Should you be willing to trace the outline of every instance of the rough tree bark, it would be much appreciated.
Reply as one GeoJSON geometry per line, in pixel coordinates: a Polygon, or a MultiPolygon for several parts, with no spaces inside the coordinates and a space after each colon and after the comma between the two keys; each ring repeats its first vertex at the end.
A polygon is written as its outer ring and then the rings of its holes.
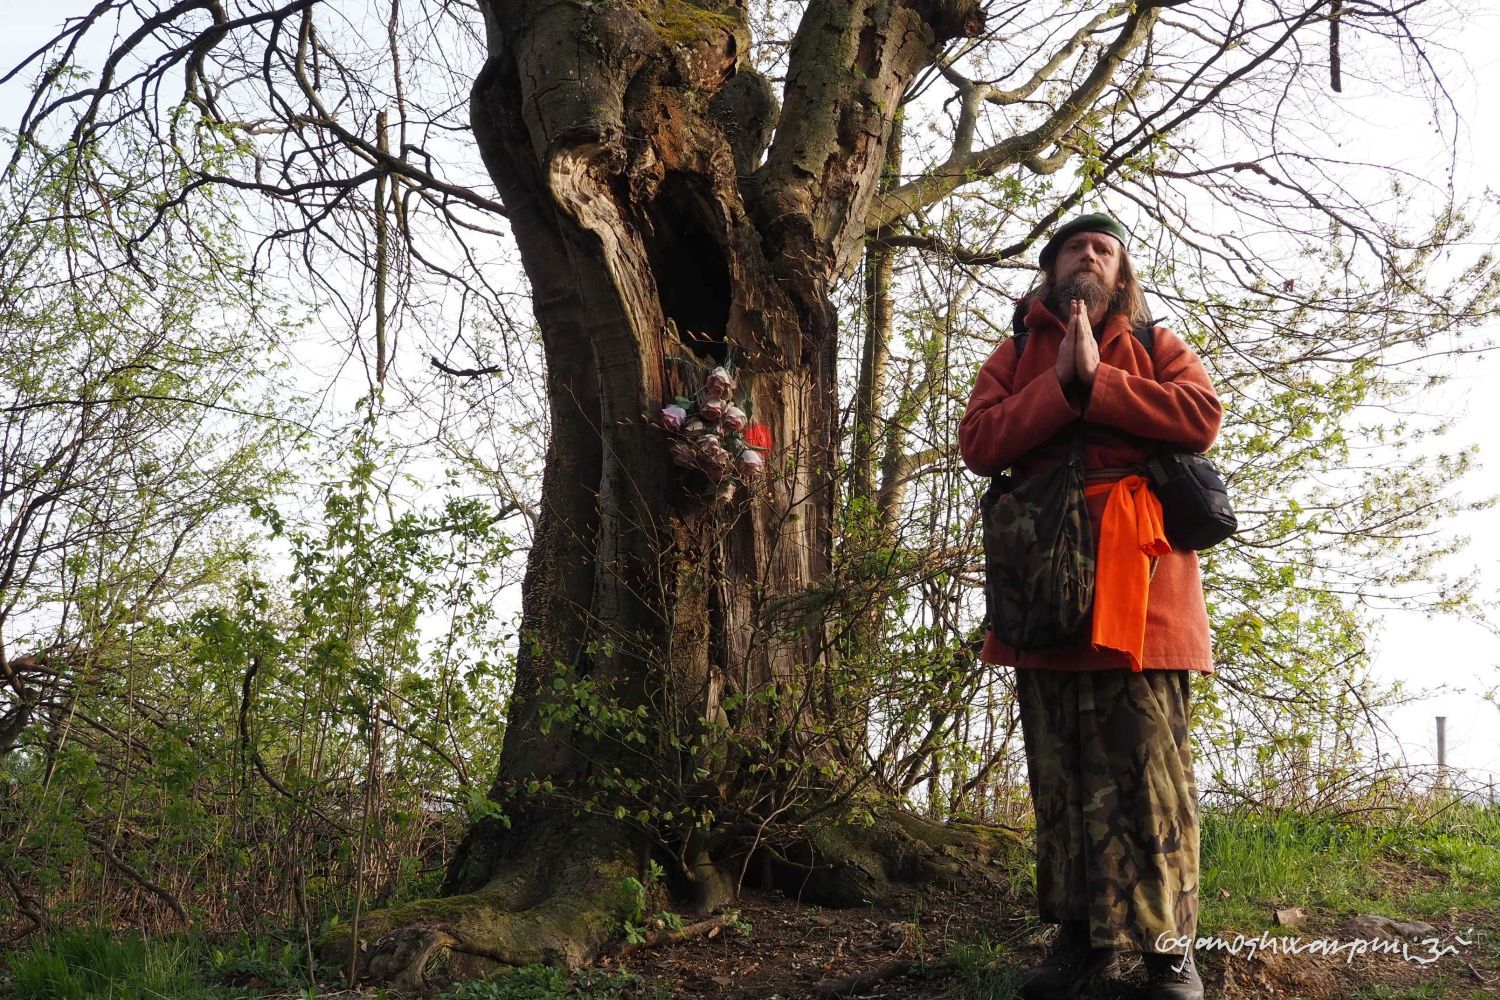
{"type": "MultiPolygon", "coordinates": [[[[641,877],[656,843],[649,823],[616,819],[604,798],[574,809],[590,784],[625,787],[678,764],[658,737],[682,719],[699,726],[693,777],[726,802],[743,793],[744,742],[725,738],[715,759],[715,734],[808,732],[837,710],[838,693],[807,684],[808,666],[831,654],[823,625],[832,545],[835,315],[829,290],[858,251],[903,89],[949,39],[977,34],[983,23],[975,0],[818,0],[809,6],[793,44],[781,123],[768,150],[774,104],[767,84],[747,64],[746,10],[723,0],[591,4],[500,0],[484,4],[490,55],[472,90],[473,133],[512,219],[545,348],[551,428],[539,522],[523,588],[522,650],[494,797],[507,811],[473,826],[446,876],[446,898],[367,915],[358,927],[325,938],[324,952],[343,961],[357,933],[363,974],[415,986],[436,954],[458,972],[537,961],[586,963],[616,934],[615,900],[626,876],[641,877]],[[714,363],[732,355],[755,418],[769,428],[774,446],[765,480],[725,501],[700,473],[675,469],[654,416],[670,397],[692,389],[678,355],[714,363]],[[633,747],[555,706],[579,682],[645,717],[646,746],[633,747]],[[572,792],[513,798],[516,789],[572,792]]],[[[930,876],[952,866],[939,851],[953,835],[893,812],[861,834],[830,825],[808,832],[802,857],[763,851],[754,870],[830,903],[870,898],[888,878],[930,876]]],[[[767,824],[791,808],[767,796],[731,823],[701,823],[677,840],[667,885],[693,911],[709,910],[732,895],[767,824]]],[[[852,749],[832,739],[819,749],[833,768],[852,749]]]]}

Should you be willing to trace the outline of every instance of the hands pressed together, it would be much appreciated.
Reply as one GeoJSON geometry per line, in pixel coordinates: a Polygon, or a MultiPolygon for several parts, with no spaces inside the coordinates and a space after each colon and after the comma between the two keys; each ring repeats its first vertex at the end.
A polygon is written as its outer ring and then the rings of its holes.
{"type": "Polygon", "coordinates": [[[1055,368],[1060,381],[1065,385],[1076,379],[1087,385],[1091,385],[1095,377],[1099,362],[1098,344],[1094,336],[1086,307],[1081,299],[1073,299],[1070,303],[1066,333],[1060,346],[1055,368]]]}

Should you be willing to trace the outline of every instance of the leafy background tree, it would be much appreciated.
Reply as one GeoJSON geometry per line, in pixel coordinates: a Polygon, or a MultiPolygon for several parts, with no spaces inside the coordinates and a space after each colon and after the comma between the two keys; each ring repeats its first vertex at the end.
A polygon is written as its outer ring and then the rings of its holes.
{"type": "MultiPolygon", "coordinates": [[[[206,923],[255,930],[295,915],[311,934],[334,906],[342,913],[425,882],[440,865],[494,752],[486,749],[508,671],[489,581],[502,575],[510,543],[496,527],[504,510],[453,494],[427,509],[390,505],[390,485],[376,473],[397,463],[369,421],[351,424],[352,442],[317,441],[311,406],[281,379],[297,330],[291,309],[259,288],[220,210],[207,196],[160,211],[168,197],[140,174],[23,146],[5,208],[5,419],[4,692],[4,867],[20,929],[111,915],[150,928],[206,923]],[[69,208],[70,189],[90,189],[104,220],[69,208]],[[153,232],[132,242],[125,218],[149,217],[153,232]],[[310,505],[288,517],[277,508],[300,496],[310,505]]],[[[236,156],[215,142],[202,155],[236,156]]]]}

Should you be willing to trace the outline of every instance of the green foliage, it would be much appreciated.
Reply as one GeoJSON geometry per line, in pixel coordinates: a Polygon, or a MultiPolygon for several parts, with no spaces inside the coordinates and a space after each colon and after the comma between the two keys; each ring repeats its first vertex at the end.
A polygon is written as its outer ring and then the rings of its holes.
{"type": "Polygon", "coordinates": [[[652,928],[677,930],[683,926],[682,918],[677,913],[667,910],[652,913],[653,902],[663,896],[661,881],[666,872],[655,859],[648,861],[644,882],[630,876],[624,877],[616,887],[615,913],[620,920],[626,941],[632,944],[643,944],[652,928]]]}
{"type": "Polygon", "coordinates": [[[341,970],[314,960],[310,970],[308,950],[304,941],[288,941],[265,937],[254,938],[242,932],[233,945],[216,945],[209,948],[206,957],[210,977],[215,981],[232,986],[253,987],[259,989],[298,990],[311,987],[318,983],[338,984],[343,974],[341,970]]]}
{"type": "MultiPolygon", "coordinates": [[[[396,472],[402,455],[383,440],[388,412],[371,396],[351,429],[333,428],[323,451],[311,448],[303,398],[284,384],[284,348],[298,326],[241,252],[244,221],[225,198],[175,189],[186,166],[222,172],[247,150],[185,111],[170,120],[171,145],[122,129],[109,144],[53,151],[26,143],[0,189],[0,320],[28,349],[0,354],[0,427],[7,488],[0,490],[0,564],[20,568],[0,574],[0,653],[16,671],[0,689],[0,861],[16,879],[0,901],[0,924],[23,932],[44,917],[62,924],[85,919],[157,929],[179,926],[178,905],[199,925],[234,931],[295,924],[306,939],[327,914],[433,892],[452,843],[494,765],[513,662],[494,601],[512,549],[490,506],[448,477],[396,472]]],[[[305,960],[305,948],[245,957],[251,965],[305,960]]]]}
{"type": "Polygon", "coordinates": [[[3,859],[57,918],[106,906],[120,918],[160,926],[162,903],[100,857],[105,848],[161,884],[192,887],[182,901],[191,910],[232,927],[259,928],[299,917],[309,937],[323,915],[432,892],[448,848],[466,821],[460,804],[494,767],[501,688],[509,675],[485,574],[510,548],[490,513],[460,496],[443,499],[434,508],[382,516],[373,433],[366,427],[352,436],[348,478],[326,485],[318,521],[298,525],[263,504],[255,508],[273,540],[285,546],[290,568],[284,581],[267,580],[264,566],[243,563],[224,601],[162,610],[138,626],[137,652],[150,638],[150,660],[128,660],[130,686],[95,684],[73,707],[103,733],[132,733],[129,741],[91,740],[89,731],[12,755],[3,762],[12,788],[0,815],[16,836],[3,847],[3,859]],[[102,883],[85,892],[62,871],[95,868],[102,883]],[[437,614],[445,627],[422,629],[437,614]]]}
{"type": "Polygon", "coordinates": [[[642,943],[645,939],[644,923],[648,907],[648,896],[646,886],[635,878],[626,876],[617,887],[617,913],[621,920],[627,941],[636,944],[642,943]]]}
{"type": "Polygon", "coordinates": [[[1462,305],[1435,286],[1431,248],[1466,231],[1457,215],[1445,215],[1408,251],[1390,254],[1379,277],[1360,278],[1338,241],[1305,240],[1313,266],[1329,269],[1297,280],[1296,294],[1260,283],[1240,296],[1188,292],[1204,275],[1163,270],[1155,277],[1181,288],[1186,330],[1205,359],[1226,411],[1216,452],[1242,513],[1241,535],[1201,560],[1218,666],[1227,685],[1204,686],[1194,720],[1218,784],[1274,804],[1315,805],[1345,792],[1367,758],[1362,722],[1396,701],[1399,692],[1379,689],[1365,679],[1374,648],[1371,607],[1394,605],[1483,617],[1472,576],[1449,577],[1448,565],[1465,540],[1450,528],[1456,515],[1488,506],[1491,500],[1462,501],[1455,488],[1474,467],[1475,449],[1442,450],[1443,423],[1422,416],[1415,402],[1442,384],[1438,374],[1394,361],[1441,347],[1494,310],[1500,285],[1484,271],[1458,276],[1462,305]]]}
{"type": "MultiPolygon", "coordinates": [[[[285,482],[282,461],[298,400],[282,396],[279,418],[263,407],[285,321],[237,255],[233,236],[211,199],[192,197],[170,205],[148,167],[153,143],[137,136],[120,167],[97,151],[52,153],[24,144],[0,191],[0,324],[27,347],[0,352],[0,463],[7,469],[0,516],[9,526],[0,548],[0,627],[9,668],[0,696],[0,777],[10,793],[0,802],[1,858],[43,908],[71,892],[126,889],[132,911],[165,912],[156,893],[142,893],[129,875],[155,854],[191,867],[214,834],[199,831],[210,773],[225,773],[221,759],[205,755],[203,702],[234,688],[232,679],[192,675],[190,649],[174,625],[190,608],[229,597],[252,544],[240,511],[285,482]],[[112,224],[155,219],[155,229],[130,242],[112,224]]],[[[95,898],[86,908],[93,919],[110,909],[95,898]]],[[[5,899],[0,917],[12,917],[15,899],[5,899]]]]}
{"type": "MultiPolygon", "coordinates": [[[[10,657],[75,647],[104,665],[160,603],[220,587],[247,543],[233,510],[276,488],[284,476],[276,471],[298,403],[283,398],[278,418],[262,406],[282,321],[242,264],[207,202],[201,217],[187,218],[185,206],[165,216],[152,236],[131,244],[103,223],[155,210],[151,179],[118,172],[94,156],[52,156],[24,146],[20,161],[0,189],[0,325],[27,348],[0,352],[0,428],[7,479],[0,510],[9,525],[0,557],[19,571],[6,572],[1,617],[10,657]],[[103,200],[95,215],[71,205],[72,192],[85,187],[103,200]]],[[[57,686],[65,689],[91,670],[59,658],[57,686]]],[[[36,700],[47,703],[46,680],[36,700]]],[[[10,688],[3,697],[27,701],[10,688]]]]}
{"type": "Polygon", "coordinates": [[[743,936],[749,936],[753,931],[753,924],[737,910],[729,912],[725,925],[727,929],[743,936]]]}
{"type": "Polygon", "coordinates": [[[145,939],[132,935],[116,935],[97,927],[62,931],[9,958],[9,975],[3,986],[9,994],[31,1000],[132,1000],[143,997],[170,997],[176,1000],[204,1000],[254,995],[244,991],[206,985],[196,949],[189,942],[173,939],[145,939]]]}

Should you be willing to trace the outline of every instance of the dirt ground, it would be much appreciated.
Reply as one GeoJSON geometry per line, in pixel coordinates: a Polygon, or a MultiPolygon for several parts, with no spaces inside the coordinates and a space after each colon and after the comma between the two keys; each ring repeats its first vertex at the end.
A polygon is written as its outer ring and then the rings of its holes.
{"type": "MultiPolygon", "coordinates": [[[[740,916],[751,924],[749,934],[731,930],[637,952],[614,964],[644,977],[643,997],[669,995],[690,1000],[787,1000],[804,997],[1002,999],[1013,996],[1020,970],[1037,962],[1046,950],[1047,931],[1032,918],[1029,902],[991,884],[912,892],[892,905],[837,910],[806,906],[776,895],[749,894],[739,903],[740,916]]],[[[1321,955],[1314,953],[1200,953],[1199,966],[1209,997],[1238,998],[1459,998],[1500,997],[1500,913],[1454,913],[1441,920],[1423,915],[1457,951],[1433,959],[1431,946],[1408,945],[1408,954],[1321,955]]],[[[1099,982],[1086,996],[1117,998],[1138,996],[1142,972],[1138,958],[1126,958],[1120,978],[1099,982]]],[[[1363,936],[1347,919],[1322,923],[1313,919],[1293,932],[1305,943],[1321,938],[1350,942],[1363,936]]]]}

